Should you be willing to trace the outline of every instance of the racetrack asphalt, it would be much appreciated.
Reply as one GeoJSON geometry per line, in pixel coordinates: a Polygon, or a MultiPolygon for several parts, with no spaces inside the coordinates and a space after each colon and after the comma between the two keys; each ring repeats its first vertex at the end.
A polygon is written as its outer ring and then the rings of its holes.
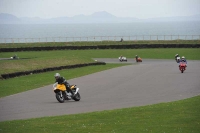
{"type": "MultiPolygon", "coordinates": [[[[69,84],[76,84],[80,89],[81,100],[77,102],[73,101],[65,101],[65,103],[60,103],[56,100],[55,95],[52,89],[52,85],[50,85],[36,89],[24,92],[1,98],[0,99],[0,121],[16,120],[23,119],[53,116],[73,114],[90,112],[108,110],[140,106],[149,105],[158,103],[174,101],[189,98],[200,94],[200,61],[193,60],[189,60],[187,70],[183,73],[179,72],[178,65],[174,60],[167,60],[145,59],[141,63],[137,63],[133,60],[128,60],[129,65],[107,70],[68,80],[69,84]]],[[[127,63],[125,62],[119,62],[118,59],[94,59],[99,61],[103,61],[107,63],[127,63]]]]}

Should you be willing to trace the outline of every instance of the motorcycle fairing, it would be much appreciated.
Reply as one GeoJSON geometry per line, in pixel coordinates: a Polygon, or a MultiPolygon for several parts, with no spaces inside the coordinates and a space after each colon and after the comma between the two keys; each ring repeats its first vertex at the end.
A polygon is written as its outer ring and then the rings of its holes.
{"type": "Polygon", "coordinates": [[[66,88],[64,84],[57,84],[56,89],[58,89],[62,91],[66,91],[66,88]]]}
{"type": "MultiPolygon", "coordinates": [[[[66,91],[66,88],[64,84],[56,84],[56,83],[53,85],[54,87],[53,86],[54,90],[53,88],[54,92],[58,90],[61,91],[66,91]]],[[[76,93],[77,91],[76,85],[70,85],[70,89],[75,91],[76,93]]],[[[78,88],[78,90],[79,90],[79,89],[78,88]]]]}
{"type": "Polygon", "coordinates": [[[185,62],[181,62],[180,65],[181,67],[185,67],[186,65],[186,63],[185,62]]]}

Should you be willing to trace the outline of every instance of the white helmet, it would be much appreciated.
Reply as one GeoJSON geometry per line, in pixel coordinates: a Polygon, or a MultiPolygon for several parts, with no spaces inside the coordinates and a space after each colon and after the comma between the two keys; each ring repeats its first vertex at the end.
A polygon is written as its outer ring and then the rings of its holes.
{"type": "Polygon", "coordinates": [[[61,74],[57,73],[53,76],[58,77],[60,77],[60,75],[61,74]]]}
{"type": "Polygon", "coordinates": [[[183,57],[182,55],[182,59],[185,59],[184,55],[183,57]]]}

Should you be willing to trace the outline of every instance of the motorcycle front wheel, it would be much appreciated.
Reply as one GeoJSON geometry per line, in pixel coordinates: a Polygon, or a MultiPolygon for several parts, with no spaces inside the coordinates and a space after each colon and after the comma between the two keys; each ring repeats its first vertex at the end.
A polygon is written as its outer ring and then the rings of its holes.
{"type": "Polygon", "coordinates": [[[181,72],[182,73],[185,71],[182,69],[181,72]]]}
{"type": "Polygon", "coordinates": [[[80,101],[81,97],[79,93],[80,92],[77,92],[73,99],[76,101],[80,101]]]}
{"type": "Polygon", "coordinates": [[[56,99],[61,103],[65,102],[63,101],[65,100],[63,94],[62,96],[62,92],[57,92],[56,95],[56,99]]]}

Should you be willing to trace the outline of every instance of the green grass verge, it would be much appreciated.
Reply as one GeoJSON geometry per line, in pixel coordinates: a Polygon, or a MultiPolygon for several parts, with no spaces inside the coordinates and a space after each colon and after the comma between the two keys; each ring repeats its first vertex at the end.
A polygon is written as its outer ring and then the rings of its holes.
{"type": "Polygon", "coordinates": [[[0,133],[62,133],[180,133],[199,133],[200,129],[200,95],[195,97],[178,101],[145,106],[128,108],[113,110],[80,114],[74,115],[68,115],[51,117],[47,117],[31,119],[0,122],[0,133]]]}
{"type": "Polygon", "coordinates": [[[143,58],[150,59],[170,59],[174,60],[174,56],[178,53],[181,57],[183,55],[189,60],[200,60],[200,48],[171,48],[166,49],[164,48],[160,49],[156,48],[158,49],[129,49],[113,50],[107,49],[109,50],[73,50],[43,51],[21,52],[16,52],[0,53],[0,58],[7,58],[12,56],[16,54],[21,58],[27,58],[29,59],[11,60],[0,60],[0,74],[10,73],[15,72],[32,70],[44,68],[51,67],[66,65],[70,65],[77,64],[81,63],[94,62],[91,58],[117,58],[121,55],[126,56],[129,60],[130,58],[134,59],[136,54],[143,58]]]}
{"type": "Polygon", "coordinates": [[[26,43],[0,43],[0,48],[12,48],[29,47],[38,47],[55,46],[89,46],[106,45],[117,45],[134,44],[139,44],[137,45],[144,44],[200,44],[200,40],[154,40],[146,41],[138,40],[135,40],[131,41],[125,41],[121,42],[117,41],[88,41],[83,42],[79,41],[73,42],[50,42],[44,43],[46,42],[26,43]]]}

